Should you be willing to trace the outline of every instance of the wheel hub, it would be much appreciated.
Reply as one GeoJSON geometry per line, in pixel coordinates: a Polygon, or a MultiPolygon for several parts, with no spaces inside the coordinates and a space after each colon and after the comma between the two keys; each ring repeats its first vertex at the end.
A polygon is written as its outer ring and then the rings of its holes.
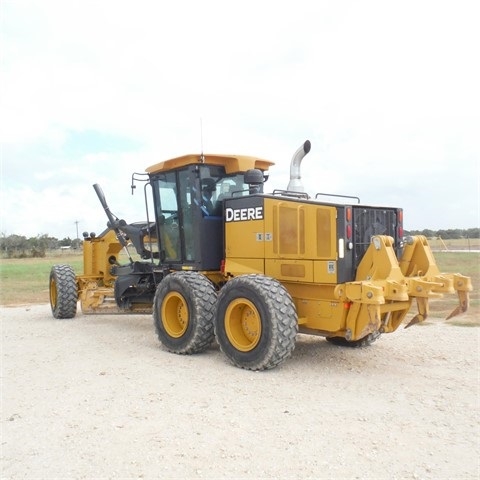
{"type": "Polygon", "coordinates": [[[232,345],[238,350],[243,352],[247,352],[252,350],[256,347],[260,340],[262,331],[261,322],[261,318],[257,309],[252,302],[245,298],[239,298],[231,302],[228,307],[225,314],[225,330],[228,338],[232,345]]]}
{"type": "Polygon", "coordinates": [[[182,336],[186,331],[188,327],[189,312],[187,303],[183,296],[177,292],[171,292],[166,295],[161,308],[161,316],[163,325],[166,331],[171,337],[178,338],[182,336]]]}

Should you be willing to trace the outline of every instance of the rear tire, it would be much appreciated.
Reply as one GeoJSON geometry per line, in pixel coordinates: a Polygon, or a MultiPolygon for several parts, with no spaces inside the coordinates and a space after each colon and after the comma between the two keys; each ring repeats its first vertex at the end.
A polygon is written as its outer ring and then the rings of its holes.
{"type": "Polygon", "coordinates": [[[344,347],[353,348],[360,348],[369,346],[373,343],[379,338],[381,334],[377,331],[369,334],[362,338],[354,341],[349,341],[342,337],[334,337],[326,338],[327,341],[335,345],[344,347]]]}
{"type": "Polygon", "coordinates": [[[75,317],[77,309],[78,294],[76,278],[73,268],[68,265],[54,265],[51,270],[50,274],[49,289],[50,304],[53,316],[58,319],[69,319],[75,317]]]}
{"type": "Polygon", "coordinates": [[[215,320],[215,335],[222,351],[233,364],[241,368],[252,370],[261,370],[270,369],[280,364],[288,358],[294,349],[298,325],[295,307],[291,296],[282,284],[275,279],[262,275],[242,275],[231,280],[221,289],[218,299],[215,320]]]}
{"type": "Polygon", "coordinates": [[[158,338],[168,351],[179,354],[190,354],[202,352],[211,344],[214,338],[213,322],[216,300],[216,292],[212,283],[203,275],[197,272],[174,272],[166,276],[157,287],[154,300],[153,317],[158,338]]]}

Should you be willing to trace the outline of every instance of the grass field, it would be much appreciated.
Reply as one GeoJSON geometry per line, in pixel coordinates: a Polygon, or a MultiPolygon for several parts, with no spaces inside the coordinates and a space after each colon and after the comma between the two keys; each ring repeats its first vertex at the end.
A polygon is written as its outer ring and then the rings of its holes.
{"type": "Polygon", "coordinates": [[[41,258],[11,259],[0,259],[0,305],[9,305],[44,303],[49,303],[49,276],[52,265],[65,263],[71,265],[78,274],[82,273],[83,267],[83,260],[82,253],[78,254],[62,253],[63,254],[41,258]]]}
{"type": "Polygon", "coordinates": [[[469,239],[465,238],[460,239],[444,240],[440,238],[436,237],[428,240],[432,250],[437,251],[462,250],[469,251],[480,251],[480,238],[469,239]]]}
{"type": "MultiPolygon", "coordinates": [[[[82,255],[71,252],[64,252],[39,259],[0,259],[0,305],[16,305],[42,303],[49,303],[48,285],[51,266],[55,264],[68,264],[72,266],[77,274],[81,274],[83,269],[82,255]]],[[[480,253],[474,252],[457,252],[439,251],[434,254],[441,272],[460,273],[471,277],[474,288],[470,295],[470,309],[467,317],[457,317],[450,321],[460,323],[468,319],[469,324],[475,324],[480,325],[480,253]]],[[[430,316],[435,317],[446,317],[458,303],[454,295],[447,295],[440,299],[430,301],[430,316]]]]}

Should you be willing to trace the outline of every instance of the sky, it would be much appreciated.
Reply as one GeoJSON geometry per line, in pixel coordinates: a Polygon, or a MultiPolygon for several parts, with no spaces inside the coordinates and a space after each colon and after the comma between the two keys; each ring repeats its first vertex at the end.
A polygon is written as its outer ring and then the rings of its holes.
{"type": "Polygon", "coordinates": [[[244,0],[235,3],[222,0],[130,1],[1,0],[0,5],[0,137],[1,146],[0,235],[76,237],[78,232],[104,230],[107,219],[91,185],[100,183],[112,212],[129,223],[145,219],[142,189],[131,195],[131,174],[166,159],[190,153],[227,153],[251,155],[275,161],[265,191],[287,188],[291,157],[304,140],[311,140],[312,150],[302,161],[302,179],[307,193],[324,192],[359,196],[364,204],[403,207],[405,230],[480,227],[480,64],[478,60],[480,8],[478,1],[406,0],[401,2],[385,0],[244,0]]]}

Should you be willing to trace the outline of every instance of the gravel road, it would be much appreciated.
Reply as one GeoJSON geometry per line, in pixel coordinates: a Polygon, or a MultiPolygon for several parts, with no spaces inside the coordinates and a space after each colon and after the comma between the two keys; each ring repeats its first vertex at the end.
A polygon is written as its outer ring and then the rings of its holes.
{"type": "Polygon", "coordinates": [[[0,309],[2,326],[1,479],[365,479],[480,479],[480,434],[479,327],[457,326],[437,320],[384,336],[367,349],[351,350],[331,345],[322,338],[299,335],[293,356],[280,367],[266,372],[249,372],[231,366],[216,345],[197,356],[177,356],[164,351],[156,338],[150,315],[87,316],[80,314],[73,320],[53,320],[48,304],[0,309]]]}

